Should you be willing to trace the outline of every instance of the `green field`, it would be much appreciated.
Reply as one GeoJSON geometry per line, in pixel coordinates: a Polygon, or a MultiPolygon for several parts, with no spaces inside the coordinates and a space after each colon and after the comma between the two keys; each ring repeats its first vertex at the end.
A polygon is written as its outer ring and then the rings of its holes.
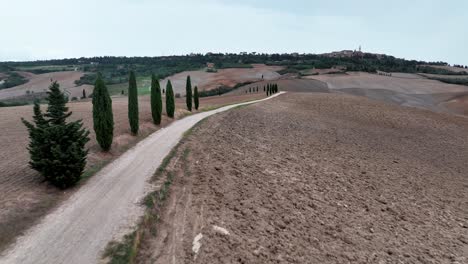
{"type": "MultiPolygon", "coordinates": [[[[137,77],[138,96],[139,95],[145,95],[150,94],[151,78],[151,76],[146,76],[144,77],[137,77]]],[[[122,90],[124,91],[125,95],[128,93],[128,83],[122,83],[118,84],[108,85],[108,90],[111,96],[113,95],[117,95],[121,94],[122,90]]]]}

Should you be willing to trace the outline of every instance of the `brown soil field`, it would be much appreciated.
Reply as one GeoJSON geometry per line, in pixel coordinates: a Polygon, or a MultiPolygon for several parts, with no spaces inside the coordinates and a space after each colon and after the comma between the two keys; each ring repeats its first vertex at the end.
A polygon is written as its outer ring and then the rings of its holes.
{"type": "Polygon", "coordinates": [[[186,79],[189,74],[191,77],[192,87],[198,86],[199,91],[206,90],[210,90],[222,86],[228,86],[232,87],[239,83],[250,81],[252,82],[256,81],[260,81],[263,74],[264,80],[272,80],[281,76],[276,71],[283,69],[283,67],[277,66],[268,66],[261,64],[252,64],[253,68],[235,68],[221,69],[214,73],[210,73],[203,70],[195,71],[186,71],[170,76],[160,82],[164,84],[167,83],[167,80],[171,80],[175,93],[180,93],[181,95],[185,95],[185,91],[186,79]]]}
{"type": "Polygon", "coordinates": [[[463,92],[468,91],[468,86],[457,85],[442,83],[438,81],[426,79],[412,79],[406,78],[390,77],[373,74],[358,72],[353,72],[345,75],[327,75],[309,76],[305,77],[308,78],[322,81],[327,83],[330,89],[360,88],[361,89],[378,89],[389,90],[394,92],[410,94],[427,94],[436,93],[459,92],[463,92]]]}
{"type": "Polygon", "coordinates": [[[28,82],[22,85],[16,86],[11,88],[5,89],[0,90],[0,99],[10,99],[23,96],[26,94],[26,91],[32,91],[35,93],[40,93],[45,92],[50,85],[51,79],[58,82],[61,88],[66,91],[70,98],[75,97],[80,98],[82,94],[82,90],[84,89],[87,91],[87,95],[91,93],[93,88],[89,85],[76,86],[74,81],[79,79],[85,73],[74,71],[66,71],[62,72],[54,72],[36,75],[28,72],[18,72],[29,80],[28,82]]]}
{"type": "MultiPolygon", "coordinates": [[[[27,106],[0,108],[0,139],[3,143],[0,157],[0,212],[0,252],[15,237],[20,234],[59,202],[64,199],[77,188],[65,191],[60,191],[44,182],[41,176],[28,166],[29,156],[27,149],[28,141],[28,136],[26,128],[21,122],[21,116],[31,120],[32,112],[32,105],[27,106]]],[[[91,132],[91,140],[87,146],[90,150],[88,157],[87,175],[99,169],[107,162],[115,158],[144,137],[155,131],[160,127],[152,124],[149,97],[139,97],[140,121],[140,135],[136,137],[130,136],[127,113],[127,97],[113,97],[113,106],[115,127],[114,132],[114,141],[112,149],[109,153],[102,153],[97,144],[92,126],[92,103],[88,101],[69,103],[69,108],[73,112],[72,119],[82,119],[84,124],[91,132]]],[[[212,108],[228,104],[263,98],[263,94],[252,95],[207,97],[200,99],[200,110],[212,108]]],[[[185,98],[176,99],[176,118],[181,118],[189,113],[185,109],[185,98]]],[[[171,120],[164,115],[162,125],[167,125],[171,120]]],[[[41,108],[45,110],[46,104],[41,108]]]]}
{"type": "Polygon", "coordinates": [[[391,75],[392,73],[391,77],[403,78],[414,79],[423,79],[424,77],[418,74],[406,73],[392,72],[391,75]]]}
{"type": "Polygon", "coordinates": [[[468,93],[461,93],[454,96],[452,96],[448,99],[441,102],[440,104],[447,109],[448,109],[452,112],[458,114],[468,116],[468,93]]]}
{"type": "Polygon", "coordinates": [[[288,93],[270,101],[241,108],[211,117],[200,124],[178,148],[178,152],[167,168],[173,179],[168,198],[161,209],[160,220],[154,233],[147,232],[141,237],[137,263],[468,263],[468,168],[466,164],[468,149],[468,120],[462,117],[388,104],[359,97],[340,94],[310,94],[288,93]]]}
{"type": "Polygon", "coordinates": [[[438,112],[443,112],[464,115],[468,110],[468,104],[463,100],[455,100],[457,97],[468,94],[468,86],[447,84],[434,80],[430,80],[418,75],[406,74],[395,74],[391,77],[365,73],[351,73],[347,74],[337,74],[309,76],[301,79],[293,78],[259,82],[244,86],[229,93],[232,94],[245,94],[248,89],[259,86],[259,90],[263,92],[263,86],[269,83],[277,83],[282,91],[303,92],[342,93],[359,96],[367,97],[372,99],[405,106],[423,108],[438,112]]]}

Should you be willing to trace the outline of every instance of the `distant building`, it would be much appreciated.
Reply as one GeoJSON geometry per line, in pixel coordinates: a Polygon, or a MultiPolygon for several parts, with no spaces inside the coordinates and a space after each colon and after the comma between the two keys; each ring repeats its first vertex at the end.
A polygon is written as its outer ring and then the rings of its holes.
{"type": "Polygon", "coordinates": [[[207,68],[209,69],[213,69],[215,66],[215,64],[213,63],[206,63],[207,68]]]}
{"type": "Polygon", "coordinates": [[[386,55],[382,54],[376,54],[363,52],[361,46],[359,46],[358,50],[347,50],[337,51],[328,53],[320,54],[323,56],[333,58],[350,58],[355,57],[362,58],[366,55],[371,55],[375,56],[379,59],[386,55]]]}

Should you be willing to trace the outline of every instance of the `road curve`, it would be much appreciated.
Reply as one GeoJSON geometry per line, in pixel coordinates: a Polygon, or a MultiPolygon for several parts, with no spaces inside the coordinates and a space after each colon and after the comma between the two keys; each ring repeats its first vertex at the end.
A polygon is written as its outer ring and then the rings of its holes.
{"type": "Polygon", "coordinates": [[[67,263],[98,263],[101,254],[108,242],[124,233],[132,226],[143,213],[143,209],[138,203],[148,190],[147,182],[161,163],[163,159],[180,140],[185,132],[201,120],[207,117],[233,108],[242,105],[264,101],[282,94],[282,92],[264,99],[222,107],[214,110],[195,114],[174,122],[170,125],[157,131],[146,138],[113,162],[105,167],[68,199],[52,212],[45,217],[39,224],[32,228],[0,257],[0,263],[32,263],[36,264],[67,263]]]}

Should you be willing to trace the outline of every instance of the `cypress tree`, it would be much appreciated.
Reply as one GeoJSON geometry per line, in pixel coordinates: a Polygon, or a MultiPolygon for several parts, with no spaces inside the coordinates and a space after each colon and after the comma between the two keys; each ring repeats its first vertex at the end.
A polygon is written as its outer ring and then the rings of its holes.
{"type": "Polygon", "coordinates": [[[192,91],[191,80],[190,76],[187,76],[186,85],[186,101],[187,109],[190,111],[192,111],[192,91]]]}
{"type": "Polygon", "coordinates": [[[161,123],[162,109],[162,98],[160,86],[159,81],[154,74],[152,74],[151,91],[151,108],[152,116],[154,124],[158,125],[161,123]]]}
{"type": "Polygon", "coordinates": [[[171,83],[169,79],[166,86],[166,111],[167,115],[171,118],[174,118],[175,106],[175,102],[174,95],[171,83]]]}
{"type": "Polygon", "coordinates": [[[195,86],[194,91],[194,106],[197,111],[199,107],[199,99],[198,88],[199,87],[195,86]]]}
{"type": "Polygon", "coordinates": [[[83,96],[82,94],[82,98],[84,99],[87,98],[86,95],[86,91],[84,88],[82,91],[83,96]]]}
{"type": "Polygon", "coordinates": [[[138,95],[136,79],[135,74],[132,70],[130,73],[129,80],[128,102],[128,116],[130,125],[131,133],[135,135],[138,133],[139,127],[139,120],[138,99],[138,95]]]}
{"type": "Polygon", "coordinates": [[[113,134],[114,126],[112,106],[112,101],[105,84],[102,78],[101,74],[98,74],[95,84],[93,92],[92,105],[93,103],[93,122],[94,130],[96,135],[96,139],[100,146],[103,151],[108,151],[111,147],[113,139],[113,134]]]}
{"type": "Polygon", "coordinates": [[[28,129],[30,141],[28,149],[30,154],[30,166],[43,175],[45,179],[54,185],[60,188],[66,188],[74,185],[79,181],[85,167],[88,150],[85,149],[85,145],[89,140],[89,131],[83,128],[81,120],[67,123],[66,120],[71,114],[66,106],[67,101],[57,82],[53,82],[49,88],[47,95],[48,107],[46,113],[42,113],[39,104],[35,101],[33,111],[34,109],[33,124],[23,119],[22,121],[28,129]]]}

